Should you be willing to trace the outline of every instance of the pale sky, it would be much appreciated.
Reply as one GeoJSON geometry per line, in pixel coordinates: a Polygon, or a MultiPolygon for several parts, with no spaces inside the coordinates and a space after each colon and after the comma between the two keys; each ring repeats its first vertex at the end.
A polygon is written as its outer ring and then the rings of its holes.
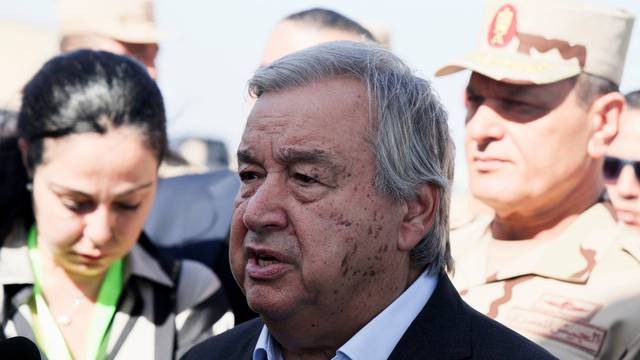
{"type": "MultiPolygon", "coordinates": [[[[166,34],[159,57],[159,82],[166,100],[171,136],[199,135],[223,140],[232,154],[238,145],[247,114],[246,82],[257,67],[268,33],[279,20],[290,13],[313,7],[326,7],[365,23],[383,24],[391,30],[392,50],[422,75],[432,80],[450,114],[450,125],[458,148],[456,180],[461,186],[467,179],[462,152],[463,118],[462,97],[468,76],[466,72],[442,78],[433,78],[434,71],[448,61],[473,49],[478,39],[484,1],[477,0],[420,1],[416,0],[331,0],[321,1],[299,0],[254,0],[232,1],[190,0],[157,0],[156,13],[160,29],[166,34]]],[[[17,20],[56,31],[55,0],[5,0],[0,2],[0,20],[17,20]]],[[[640,88],[640,26],[636,26],[631,41],[624,78],[621,87],[624,92],[640,88]]],[[[640,15],[640,0],[591,0],[595,4],[619,7],[640,15]]]]}

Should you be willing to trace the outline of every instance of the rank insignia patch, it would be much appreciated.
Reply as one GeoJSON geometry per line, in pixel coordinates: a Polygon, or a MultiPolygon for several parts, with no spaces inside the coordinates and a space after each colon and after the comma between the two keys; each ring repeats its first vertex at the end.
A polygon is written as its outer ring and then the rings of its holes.
{"type": "Polygon", "coordinates": [[[517,30],[517,23],[516,10],[511,4],[505,4],[497,12],[492,21],[489,28],[488,41],[490,46],[495,47],[503,47],[509,44],[509,43],[516,34],[517,30]]]}

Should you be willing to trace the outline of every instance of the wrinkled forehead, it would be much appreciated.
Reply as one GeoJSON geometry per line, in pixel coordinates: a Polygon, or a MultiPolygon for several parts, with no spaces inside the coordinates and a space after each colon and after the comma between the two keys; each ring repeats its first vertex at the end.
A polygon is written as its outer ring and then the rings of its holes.
{"type": "Polygon", "coordinates": [[[364,87],[359,81],[345,79],[329,79],[307,85],[264,94],[257,100],[248,119],[239,150],[257,146],[265,142],[275,148],[271,151],[277,152],[281,148],[290,147],[316,149],[346,157],[355,152],[370,151],[371,134],[368,103],[364,87]]]}

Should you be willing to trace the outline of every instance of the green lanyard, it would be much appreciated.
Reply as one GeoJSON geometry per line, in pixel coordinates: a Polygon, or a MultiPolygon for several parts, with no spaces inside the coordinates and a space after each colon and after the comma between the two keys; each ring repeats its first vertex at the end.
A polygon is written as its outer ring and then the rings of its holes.
{"type": "MultiPolygon", "coordinates": [[[[106,345],[111,322],[115,314],[117,303],[123,287],[123,259],[118,259],[108,269],[101,285],[86,338],[87,359],[104,359],[106,355],[106,345]]],[[[41,285],[42,281],[40,257],[37,248],[37,231],[34,224],[30,230],[28,238],[28,246],[35,279],[34,294],[36,319],[34,323],[36,332],[37,342],[49,358],[56,359],[72,359],[62,335],[42,295],[41,285]]]]}

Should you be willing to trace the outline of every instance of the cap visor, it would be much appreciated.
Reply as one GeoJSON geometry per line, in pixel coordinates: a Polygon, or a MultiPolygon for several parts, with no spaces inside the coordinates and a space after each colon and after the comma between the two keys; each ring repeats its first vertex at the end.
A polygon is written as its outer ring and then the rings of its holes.
{"type": "Polygon", "coordinates": [[[139,44],[145,44],[160,43],[162,40],[167,38],[166,34],[156,30],[150,30],[146,31],[142,31],[138,32],[132,31],[129,32],[125,31],[106,33],[104,34],[106,35],[120,41],[128,43],[139,44]]]}
{"type": "Polygon", "coordinates": [[[124,42],[142,44],[157,43],[166,38],[165,34],[161,32],[152,24],[134,24],[127,26],[119,26],[107,24],[91,24],[84,22],[78,22],[71,24],[66,24],[61,29],[60,33],[63,37],[84,34],[96,34],[124,42]]]}
{"type": "Polygon", "coordinates": [[[581,69],[578,63],[574,61],[537,58],[528,55],[517,53],[510,53],[502,51],[479,51],[470,54],[461,59],[452,62],[437,70],[435,76],[443,76],[467,69],[482,74],[495,80],[505,82],[517,84],[545,84],[555,82],[576,76],[581,73],[581,69]]]}

